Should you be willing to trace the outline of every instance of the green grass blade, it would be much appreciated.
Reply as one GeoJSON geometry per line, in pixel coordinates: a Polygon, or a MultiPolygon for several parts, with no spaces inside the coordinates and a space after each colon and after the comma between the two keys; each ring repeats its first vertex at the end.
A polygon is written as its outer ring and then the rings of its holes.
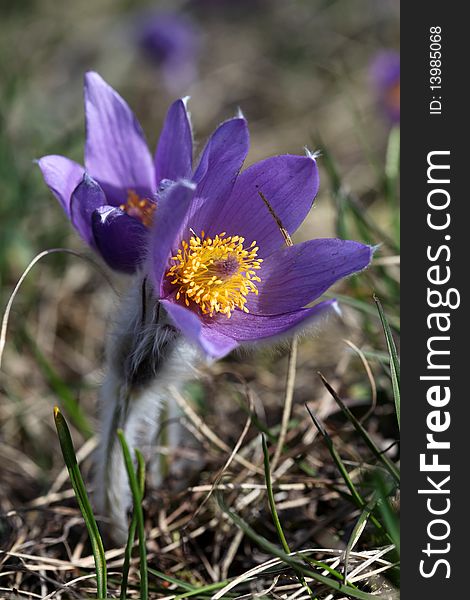
{"type": "Polygon", "coordinates": [[[97,599],[105,599],[107,596],[107,570],[104,549],[102,541],[81,474],[77,461],[72,440],[68,426],[58,407],[54,407],[54,419],[64,460],[67,467],[74,491],[89,534],[94,558],[96,574],[97,590],[97,599]]]}
{"type": "Polygon", "coordinates": [[[202,586],[195,586],[179,579],[170,576],[155,569],[149,568],[149,573],[169,583],[176,585],[184,590],[184,592],[175,596],[175,600],[178,600],[188,598],[195,596],[202,596],[223,588],[230,582],[230,580],[226,580],[202,586]]]}
{"type": "Polygon", "coordinates": [[[363,439],[366,444],[379,462],[382,463],[385,468],[393,478],[398,485],[400,482],[400,475],[399,471],[392,461],[378,448],[365,429],[349,408],[344,403],[326,379],[319,373],[321,379],[326,388],[350,422],[363,439]]]}
{"type": "MultiPolygon", "coordinates": [[[[311,411],[307,405],[305,405],[313,422],[324,439],[332,458],[341,474],[346,485],[350,492],[353,503],[360,509],[364,510],[367,505],[366,500],[362,498],[353,482],[349,476],[349,474],[344,464],[335,447],[331,438],[321,423],[311,411]]],[[[379,521],[373,516],[371,516],[371,520],[378,530],[383,531],[383,528],[379,521]]]]}
{"type": "MultiPolygon", "coordinates": [[[[274,524],[280,541],[285,553],[289,555],[291,551],[284,534],[277,511],[273,492],[270,468],[269,454],[265,435],[262,435],[262,444],[264,459],[264,466],[268,500],[274,524]]],[[[309,596],[313,598],[313,594],[308,585],[304,577],[301,573],[297,573],[300,582],[306,590],[309,596]]]]}
{"type": "Polygon", "coordinates": [[[377,296],[374,295],[374,300],[376,304],[384,332],[388,351],[390,359],[390,365],[392,385],[398,426],[400,428],[401,413],[400,412],[400,364],[398,355],[392,333],[387,319],[384,312],[380,301],[377,296]]]}
{"type": "Polygon", "coordinates": [[[283,531],[279,518],[275,504],[270,471],[269,455],[267,446],[266,437],[262,434],[262,445],[264,457],[264,466],[268,500],[273,520],[279,539],[284,550],[287,554],[291,552],[283,531]]]}
{"type": "Polygon", "coordinates": [[[344,595],[347,594],[353,598],[360,600],[376,600],[377,596],[362,591],[351,585],[346,585],[341,581],[330,578],[310,569],[294,557],[287,554],[282,550],[262,536],[258,534],[240,517],[225,504],[220,494],[217,494],[218,503],[222,511],[251,539],[265,551],[281,560],[286,564],[303,575],[309,577],[333,590],[340,592],[344,595]]]}
{"type": "Polygon", "coordinates": [[[166,582],[176,585],[181,588],[187,592],[193,592],[199,590],[199,588],[189,583],[168,575],[162,572],[152,568],[148,568],[148,572],[153,575],[166,582]]]}
{"type": "MultiPolygon", "coordinates": [[[[126,600],[128,577],[133,546],[137,524],[137,518],[135,510],[129,527],[128,537],[125,550],[123,567],[122,570],[122,578],[120,596],[120,600],[126,600]]],[[[137,467],[137,477],[141,498],[144,496],[145,484],[145,464],[142,455],[138,452],[137,457],[138,464],[137,467]]]]}
{"type": "Polygon", "coordinates": [[[373,235],[376,240],[388,246],[395,254],[399,254],[400,250],[396,242],[392,239],[369,217],[368,213],[364,208],[353,196],[347,195],[345,199],[355,219],[356,225],[363,233],[368,235],[370,239],[373,235]]]}
{"type": "Polygon", "coordinates": [[[398,518],[389,501],[388,497],[389,491],[384,480],[377,471],[374,475],[374,481],[378,497],[377,508],[381,515],[385,530],[388,532],[388,535],[394,544],[399,555],[400,553],[400,528],[398,518]]]}
{"type": "Polygon", "coordinates": [[[326,169],[330,182],[334,199],[336,204],[336,232],[339,238],[346,238],[351,237],[351,229],[348,225],[348,216],[352,217],[355,225],[364,237],[364,241],[384,243],[396,253],[399,253],[399,249],[398,244],[385,233],[369,216],[367,212],[359,202],[349,193],[345,191],[342,185],[340,175],[333,158],[330,153],[321,142],[323,162],[326,169]]]}
{"type": "Polygon", "coordinates": [[[400,127],[395,127],[391,129],[388,141],[385,166],[385,194],[389,203],[392,219],[392,224],[395,237],[398,244],[400,239],[400,209],[398,201],[398,186],[400,170],[400,127]]]}
{"type": "Polygon", "coordinates": [[[382,305],[378,297],[374,294],[374,301],[375,301],[386,339],[388,351],[390,356],[390,360],[394,363],[398,384],[400,383],[400,366],[398,354],[390,327],[387,318],[384,313],[382,305]]]}
{"type": "MultiPolygon", "coordinates": [[[[123,453],[126,468],[133,499],[133,507],[136,518],[137,528],[139,540],[140,568],[140,596],[141,600],[148,600],[148,583],[147,560],[143,512],[141,491],[138,479],[134,467],[130,453],[129,448],[125,439],[123,431],[120,428],[117,433],[123,453]]],[[[136,449],[136,455],[138,463],[142,460],[140,452],[136,449]]]]}
{"type": "Polygon", "coordinates": [[[312,566],[318,567],[328,572],[332,575],[339,581],[343,580],[341,573],[327,564],[321,561],[316,560],[302,554],[302,559],[306,564],[310,564],[312,566]]]}
{"type": "Polygon", "coordinates": [[[375,506],[377,501],[375,496],[368,504],[362,512],[352,532],[345,549],[344,558],[344,582],[347,583],[347,577],[349,561],[349,557],[352,550],[359,540],[362,533],[366,526],[371,513],[375,506]]]}
{"type": "Polygon", "coordinates": [[[377,350],[370,350],[362,349],[362,351],[364,355],[367,359],[369,359],[377,361],[383,365],[388,367],[389,365],[389,357],[388,353],[384,352],[381,352],[377,350]]]}
{"type": "MultiPolygon", "coordinates": [[[[212,597],[212,593],[224,587],[228,584],[230,580],[225,580],[227,581],[218,582],[199,587],[196,589],[182,594],[175,597],[175,600],[179,600],[196,596],[200,596],[203,594],[207,594],[211,593],[211,599],[212,597]]],[[[226,596],[224,597],[234,597],[232,596],[226,596]]]]}
{"type": "Polygon", "coordinates": [[[385,172],[388,180],[396,185],[400,172],[400,128],[395,125],[390,131],[387,147],[385,166],[385,172]]]}
{"type": "Polygon", "coordinates": [[[350,492],[354,502],[359,508],[363,508],[367,504],[361,496],[354,485],[344,464],[335,447],[331,438],[321,423],[311,411],[307,404],[306,406],[307,410],[312,420],[325,441],[331,456],[343,478],[347,487],[350,492]]]}

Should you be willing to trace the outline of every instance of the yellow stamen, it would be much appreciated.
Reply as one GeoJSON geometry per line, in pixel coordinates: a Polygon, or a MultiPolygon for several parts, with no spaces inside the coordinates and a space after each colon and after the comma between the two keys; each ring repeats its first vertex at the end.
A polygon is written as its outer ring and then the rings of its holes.
{"type": "Polygon", "coordinates": [[[128,190],[128,195],[126,203],[120,205],[120,208],[129,215],[140,220],[146,227],[152,226],[154,213],[156,209],[156,203],[146,198],[140,198],[138,194],[133,190],[128,190]]]}
{"type": "Polygon", "coordinates": [[[255,241],[245,250],[243,246],[244,238],[239,236],[226,236],[225,232],[218,234],[214,238],[206,237],[203,230],[200,237],[194,234],[188,243],[183,241],[181,247],[172,258],[175,263],[166,274],[171,279],[171,283],[177,286],[176,299],[182,299],[188,307],[193,301],[203,313],[212,317],[215,313],[223,313],[229,318],[236,308],[249,313],[246,305],[248,293],[259,294],[255,282],[261,281],[255,272],[260,269],[262,260],[257,257],[258,248],[255,241]]]}

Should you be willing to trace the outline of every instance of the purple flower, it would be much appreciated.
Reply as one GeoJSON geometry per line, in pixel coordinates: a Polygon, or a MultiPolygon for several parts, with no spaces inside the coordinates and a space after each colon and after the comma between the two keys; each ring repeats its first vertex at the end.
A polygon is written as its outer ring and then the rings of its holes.
{"type": "MultiPolygon", "coordinates": [[[[292,234],[302,222],[310,209],[319,185],[316,161],[310,156],[283,155],[269,158],[250,167],[230,180],[216,168],[210,168],[203,187],[184,182],[177,183],[172,189],[155,222],[150,259],[154,288],[173,325],[212,358],[221,358],[239,345],[284,335],[328,311],[335,304],[331,299],[305,309],[307,304],[317,299],[337,280],[365,268],[371,260],[372,248],[356,242],[336,239],[317,239],[287,247],[277,222],[260,196],[261,191],[288,233],[292,234]]],[[[240,164],[243,153],[240,149],[222,162],[219,157],[224,145],[213,143],[207,152],[207,164],[212,165],[233,162],[233,166],[240,164]]]]}
{"type": "MultiPolygon", "coordinates": [[[[38,163],[46,183],[61,204],[72,223],[86,243],[99,253],[112,269],[133,273],[146,258],[151,225],[154,217],[165,202],[172,182],[184,178],[189,179],[193,176],[192,159],[192,135],[191,128],[184,101],[178,100],[170,107],[165,120],[155,155],[152,159],[141,128],[128,105],[98,74],[91,72],[85,75],[85,99],[86,137],[84,167],[64,156],[50,155],[39,159],[38,163]]],[[[234,178],[240,168],[248,146],[248,134],[245,119],[235,118],[221,124],[209,140],[194,175],[202,192],[211,185],[207,170],[214,167],[227,182],[234,178]],[[243,158],[236,156],[239,151],[243,158]]]]}
{"type": "Polygon", "coordinates": [[[138,36],[138,44],[149,59],[161,67],[165,85],[171,93],[178,93],[182,91],[196,79],[197,71],[197,62],[201,43],[199,31],[191,19],[183,14],[175,12],[159,12],[150,14],[140,21],[138,36]]]}
{"type": "Polygon", "coordinates": [[[380,110],[381,110],[392,124],[400,123],[400,57],[399,53],[390,50],[379,52],[371,64],[370,71],[371,81],[375,89],[380,110]]]}
{"type": "Polygon", "coordinates": [[[267,8],[268,1],[264,0],[190,0],[189,4],[195,8],[207,9],[210,12],[219,11],[223,15],[230,11],[233,13],[241,15],[251,15],[253,11],[259,8],[267,8]]]}

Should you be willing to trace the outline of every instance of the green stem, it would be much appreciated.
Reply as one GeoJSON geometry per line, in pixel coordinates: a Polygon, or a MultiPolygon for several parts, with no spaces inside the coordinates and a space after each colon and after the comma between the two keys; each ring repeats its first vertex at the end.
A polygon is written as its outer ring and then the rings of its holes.
{"type": "MultiPolygon", "coordinates": [[[[148,582],[147,561],[145,541],[145,535],[141,493],[140,488],[128,446],[122,430],[118,429],[117,433],[122,449],[130,486],[133,498],[134,512],[136,518],[139,541],[140,567],[140,596],[141,600],[148,600],[148,582]]],[[[142,455],[137,449],[135,452],[138,462],[142,459],[142,455]]]]}

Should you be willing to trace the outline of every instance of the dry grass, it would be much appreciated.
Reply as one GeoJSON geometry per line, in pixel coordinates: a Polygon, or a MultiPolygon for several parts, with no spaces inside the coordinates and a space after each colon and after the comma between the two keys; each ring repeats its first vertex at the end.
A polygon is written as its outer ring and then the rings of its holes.
{"type": "MultiPolygon", "coordinates": [[[[281,422],[287,358],[284,351],[275,355],[262,353],[255,361],[228,361],[217,365],[191,393],[204,403],[197,413],[186,398],[178,397],[189,438],[198,439],[198,444],[190,443],[180,454],[200,468],[192,476],[192,485],[174,475],[159,489],[148,489],[144,503],[148,536],[148,562],[150,567],[194,585],[205,585],[232,577],[240,577],[236,593],[256,594],[271,587],[271,598],[302,597],[298,583],[284,566],[261,551],[219,509],[216,498],[219,493],[259,533],[275,542],[276,538],[267,503],[259,429],[245,413],[251,403],[257,418],[272,428],[281,422]]],[[[352,478],[360,486],[364,471],[372,467],[363,457],[368,457],[317,376],[318,360],[311,359],[318,347],[323,353],[322,369],[339,392],[350,389],[367,378],[360,360],[337,336],[333,343],[333,329],[345,327],[338,322],[328,329],[331,357],[327,356],[324,342],[308,339],[301,343],[295,387],[295,402],[286,436],[286,447],[272,473],[278,511],[292,550],[318,548],[311,555],[336,568],[341,567],[348,538],[360,513],[340,496],[344,485],[304,407],[306,402],[328,426],[340,454],[346,462],[352,478]]],[[[2,446],[1,496],[3,543],[1,587],[14,588],[31,597],[77,597],[93,593],[93,560],[86,534],[53,434],[49,431],[49,460],[54,466],[45,473],[25,453],[6,444],[2,446]]],[[[385,590],[388,584],[379,574],[392,566],[382,555],[383,549],[367,550],[367,544],[349,556],[349,577],[372,581],[375,587],[385,590]]],[[[383,435],[384,423],[394,420],[391,406],[378,406],[367,423],[372,431],[379,423],[382,431],[374,436],[383,448],[390,443],[383,435]]],[[[118,592],[124,550],[108,547],[107,556],[112,591],[118,592]]],[[[77,435],[81,466],[87,481],[91,480],[93,438],[83,444],[77,435]]],[[[32,421],[36,412],[35,399],[21,404],[22,422],[32,421]]],[[[156,577],[152,579],[156,597],[173,597],[170,584],[167,596],[162,596],[164,583],[156,577]]],[[[131,568],[130,582],[138,586],[137,557],[131,568]]],[[[361,403],[363,413],[368,412],[370,397],[361,403]]],[[[131,584],[128,597],[138,597],[138,587],[133,590],[131,584]]],[[[166,448],[156,448],[164,456],[166,448]]]]}

